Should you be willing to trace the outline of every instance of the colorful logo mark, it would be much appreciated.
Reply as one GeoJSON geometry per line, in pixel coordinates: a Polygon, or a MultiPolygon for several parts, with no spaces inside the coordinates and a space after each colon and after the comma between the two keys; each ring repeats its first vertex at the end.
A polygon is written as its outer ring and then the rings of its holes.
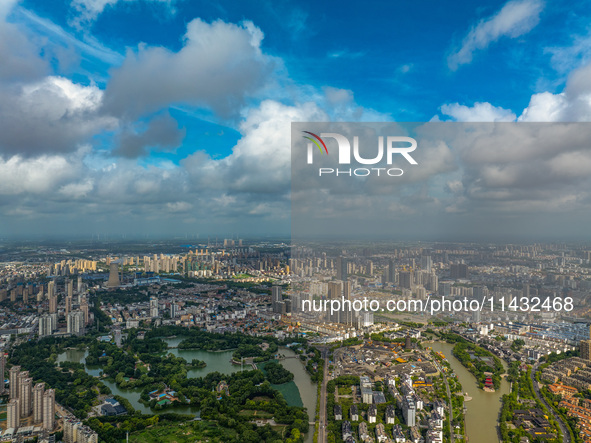
{"type": "Polygon", "coordinates": [[[304,138],[309,140],[313,142],[319,149],[322,153],[323,152],[322,148],[318,142],[319,141],[322,145],[323,146],[326,153],[328,156],[328,151],[326,145],[322,139],[317,135],[308,131],[302,131],[305,133],[310,135],[314,137],[315,138],[312,138],[308,136],[303,136],[304,138]]]}

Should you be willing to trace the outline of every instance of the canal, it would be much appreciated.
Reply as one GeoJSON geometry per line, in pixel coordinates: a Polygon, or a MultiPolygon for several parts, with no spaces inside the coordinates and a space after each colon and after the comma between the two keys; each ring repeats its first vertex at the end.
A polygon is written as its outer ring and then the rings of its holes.
{"type": "MultiPolygon", "coordinates": [[[[501,388],[494,393],[488,393],[478,388],[476,378],[452,355],[453,344],[442,342],[436,342],[428,344],[434,350],[443,353],[449,362],[452,368],[458,377],[463,389],[472,399],[464,404],[467,408],[466,417],[466,424],[467,436],[470,443],[499,443],[497,424],[498,417],[502,404],[501,399],[503,394],[509,394],[510,390],[510,384],[503,378],[501,381],[501,388]]],[[[507,366],[503,360],[503,364],[506,370],[507,366]]]]}
{"type": "MultiPolygon", "coordinates": [[[[288,404],[292,406],[306,407],[311,421],[314,421],[317,397],[316,383],[312,382],[302,362],[297,358],[292,358],[297,354],[289,348],[281,347],[278,353],[288,358],[279,361],[283,366],[294,374],[294,380],[288,383],[272,386],[282,393],[288,404]]],[[[206,362],[206,368],[192,369],[188,370],[187,375],[190,378],[202,377],[212,372],[219,372],[225,374],[230,374],[240,370],[240,366],[232,365],[230,361],[232,357],[233,351],[208,352],[208,351],[178,349],[178,345],[184,337],[163,338],[170,348],[166,352],[185,359],[190,363],[194,358],[206,362]]],[[[114,381],[102,379],[103,383],[111,389],[113,395],[118,395],[127,399],[135,409],[147,414],[159,414],[169,412],[173,412],[182,414],[199,415],[198,407],[189,406],[157,411],[151,409],[139,401],[142,389],[119,389],[114,381]]],[[[89,353],[85,350],[69,349],[58,355],[57,362],[67,361],[76,362],[85,364],[85,370],[90,375],[99,377],[102,373],[100,367],[86,365],[84,360],[89,353]]],[[[310,430],[306,438],[306,443],[311,443],[313,439],[314,426],[310,426],[310,430]]],[[[245,365],[245,369],[250,369],[250,365],[245,365]]]]}

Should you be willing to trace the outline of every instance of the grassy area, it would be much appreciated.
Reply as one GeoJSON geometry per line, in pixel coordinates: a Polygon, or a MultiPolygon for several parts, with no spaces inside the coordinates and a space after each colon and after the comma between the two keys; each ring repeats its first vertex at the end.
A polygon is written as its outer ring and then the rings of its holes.
{"type": "Polygon", "coordinates": [[[224,441],[237,436],[234,431],[218,426],[217,424],[204,421],[192,421],[187,423],[177,424],[156,425],[139,432],[134,433],[129,436],[129,441],[135,443],[191,443],[204,439],[211,441],[224,441]]]}
{"type": "Polygon", "coordinates": [[[242,279],[254,277],[252,275],[244,273],[241,274],[237,274],[232,277],[235,279],[242,279]]]}
{"type": "Polygon", "coordinates": [[[338,391],[339,395],[351,395],[352,393],[351,387],[349,386],[338,386],[338,391]]]}
{"type": "Polygon", "coordinates": [[[241,410],[238,415],[244,416],[251,417],[254,419],[263,419],[272,418],[273,414],[268,413],[268,412],[256,410],[241,410]]]}

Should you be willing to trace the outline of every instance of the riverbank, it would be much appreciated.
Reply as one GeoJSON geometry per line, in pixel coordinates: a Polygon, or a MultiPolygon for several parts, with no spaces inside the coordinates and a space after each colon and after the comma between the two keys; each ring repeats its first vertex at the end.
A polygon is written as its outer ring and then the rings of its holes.
{"type": "MultiPolygon", "coordinates": [[[[501,410],[502,402],[502,395],[510,393],[509,383],[504,379],[501,380],[500,389],[493,393],[487,393],[478,388],[477,382],[473,374],[466,369],[456,357],[452,353],[453,345],[446,342],[436,341],[429,344],[433,350],[440,352],[446,356],[446,358],[461,384],[464,392],[468,393],[471,400],[465,406],[466,409],[465,418],[466,435],[470,443],[499,443],[498,422],[498,416],[501,410]]],[[[501,362],[505,368],[505,364],[501,362]]]]}
{"type": "Polygon", "coordinates": [[[473,374],[477,381],[479,388],[486,392],[491,393],[500,388],[501,380],[501,375],[506,372],[504,364],[499,358],[489,351],[457,334],[449,333],[451,334],[442,334],[442,339],[449,343],[453,344],[452,354],[467,370],[473,374]]]}

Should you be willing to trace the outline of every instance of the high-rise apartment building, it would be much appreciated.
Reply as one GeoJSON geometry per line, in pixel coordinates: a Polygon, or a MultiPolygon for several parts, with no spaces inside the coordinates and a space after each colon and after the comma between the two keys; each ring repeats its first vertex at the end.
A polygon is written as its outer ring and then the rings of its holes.
{"type": "MultiPolygon", "coordinates": [[[[341,281],[328,282],[328,299],[336,299],[340,300],[342,296],[343,292],[342,288],[344,283],[341,281]]],[[[342,312],[340,311],[331,312],[331,310],[327,310],[326,314],[328,322],[337,323],[341,322],[341,316],[342,312]]]]}
{"type": "Polygon", "coordinates": [[[39,337],[43,337],[47,336],[52,335],[53,329],[53,325],[52,318],[48,315],[44,315],[39,318],[39,324],[38,322],[39,328],[39,337]]]}
{"type": "Polygon", "coordinates": [[[153,296],[151,297],[150,298],[150,317],[155,318],[159,316],[158,299],[157,297],[153,296]]]}
{"type": "Polygon", "coordinates": [[[65,297],[65,313],[66,317],[71,312],[72,308],[72,303],[73,297],[69,295],[65,297]]]}
{"type": "Polygon", "coordinates": [[[55,283],[53,280],[48,283],[48,298],[55,296],[55,283]]]}
{"type": "Polygon", "coordinates": [[[579,347],[580,353],[580,358],[586,360],[591,360],[591,324],[590,326],[590,338],[587,340],[582,340],[579,347]]]}
{"type": "Polygon", "coordinates": [[[450,268],[450,270],[451,278],[456,279],[465,279],[469,277],[469,270],[467,265],[462,263],[457,263],[459,264],[452,264],[450,268]]]}
{"type": "Polygon", "coordinates": [[[79,335],[84,333],[84,313],[81,311],[73,311],[68,314],[66,318],[67,322],[67,333],[75,335],[79,335]]]}
{"type": "Polygon", "coordinates": [[[271,301],[272,307],[272,311],[275,313],[282,313],[283,309],[283,304],[282,287],[276,285],[272,287],[271,301]]]}
{"type": "Polygon", "coordinates": [[[43,397],[45,390],[45,383],[37,383],[33,388],[32,393],[33,391],[33,424],[38,424],[42,423],[43,419],[43,397]]]}
{"type": "Polygon", "coordinates": [[[24,371],[19,374],[19,391],[20,413],[21,417],[24,418],[30,416],[32,411],[32,380],[29,376],[28,371],[24,371]]]}
{"type": "Polygon", "coordinates": [[[18,398],[14,398],[9,401],[7,408],[7,428],[10,429],[10,428],[17,429],[20,425],[20,407],[18,398]]]}
{"type": "Polygon", "coordinates": [[[346,258],[342,256],[339,256],[336,261],[336,277],[338,280],[345,281],[348,279],[348,262],[346,258]]]}
{"type": "Polygon", "coordinates": [[[18,385],[19,375],[21,367],[19,366],[13,366],[9,371],[9,395],[10,399],[14,399],[18,398],[19,392],[18,385]]]}
{"type": "Polygon", "coordinates": [[[49,297],[49,312],[50,314],[58,312],[57,311],[57,296],[55,295],[53,295],[49,297]]]}
{"type": "Polygon", "coordinates": [[[412,288],[413,278],[413,272],[411,271],[402,271],[398,273],[399,281],[399,286],[402,288],[406,289],[410,289],[412,288]]]}
{"type": "Polygon", "coordinates": [[[80,310],[82,311],[83,315],[83,319],[84,325],[86,325],[90,322],[89,313],[89,308],[87,299],[83,296],[80,300],[80,310]]]}
{"type": "Polygon", "coordinates": [[[0,395],[4,394],[6,390],[4,381],[5,379],[5,371],[6,359],[3,351],[0,351],[0,395]]]}
{"type": "Polygon", "coordinates": [[[43,428],[50,431],[53,430],[55,422],[55,391],[52,389],[48,389],[43,395],[43,428]]]}
{"type": "Polygon", "coordinates": [[[110,263],[109,268],[109,278],[107,283],[107,287],[111,287],[112,288],[120,286],[119,271],[119,267],[117,263],[110,263]]]}

